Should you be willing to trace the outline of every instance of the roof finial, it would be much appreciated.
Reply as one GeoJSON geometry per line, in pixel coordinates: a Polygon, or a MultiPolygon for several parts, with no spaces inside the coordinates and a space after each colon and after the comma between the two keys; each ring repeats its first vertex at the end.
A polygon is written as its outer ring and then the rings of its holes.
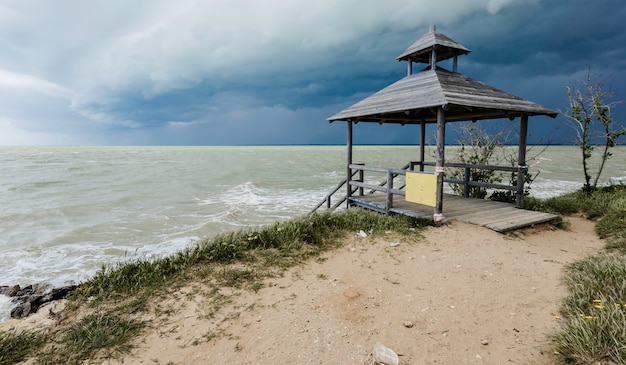
{"type": "Polygon", "coordinates": [[[435,33],[436,31],[436,26],[437,25],[434,24],[430,25],[430,31],[431,33],[435,33]]]}

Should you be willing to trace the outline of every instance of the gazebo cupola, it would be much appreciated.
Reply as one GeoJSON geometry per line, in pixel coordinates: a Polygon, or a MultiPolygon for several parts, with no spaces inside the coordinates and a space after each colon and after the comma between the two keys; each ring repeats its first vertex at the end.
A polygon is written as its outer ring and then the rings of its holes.
{"type": "Polygon", "coordinates": [[[417,40],[400,55],[397,58],[398,61],[407,61],[407,75],[413,74],[413,63],[420,63],[429,65],[425,70],[436,68],[438,62],[453,59],[453,63],[452,72],[457,72],[459,55],[468,55],[471,51],[467,48],[444,35],[436,32],[436,26],[432,25],[429,32],[417,40]]]}

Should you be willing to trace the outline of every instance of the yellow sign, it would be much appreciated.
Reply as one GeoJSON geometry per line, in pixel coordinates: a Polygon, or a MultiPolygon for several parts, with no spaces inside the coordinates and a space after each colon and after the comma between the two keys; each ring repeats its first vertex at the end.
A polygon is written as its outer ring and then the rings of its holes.
{"type": "Polygon", "coordinates": [[[435,175],[430,173],[422,173],[406,172],[406,191],[405,200],[407,201],[425,205],[435,207],[436,205],[437,179],[435,175]]]}

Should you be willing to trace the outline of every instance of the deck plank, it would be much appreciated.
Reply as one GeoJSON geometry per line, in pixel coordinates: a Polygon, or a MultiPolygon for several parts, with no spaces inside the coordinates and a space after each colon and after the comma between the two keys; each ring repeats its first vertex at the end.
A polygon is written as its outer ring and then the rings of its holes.
{"type": "MultiPolygon", "coordinates": [[[[481,199],[469,198],[448,194],[444,194],[443,205],[443,214],[446,221],[455,220],[486,227],[499,232],[504,232],[556,220],[560,216],[552,214],[521,209],[517,208],[512,204],[481,199]]],[[[432,207],[406,201],[400,196],[394,196],[391,212],[418,218],[433,218],[434,207],[432,207]]],[[[375,194],[351,197],[351,201],[358,206],[385,213],[386,194],[375,194]]]]}

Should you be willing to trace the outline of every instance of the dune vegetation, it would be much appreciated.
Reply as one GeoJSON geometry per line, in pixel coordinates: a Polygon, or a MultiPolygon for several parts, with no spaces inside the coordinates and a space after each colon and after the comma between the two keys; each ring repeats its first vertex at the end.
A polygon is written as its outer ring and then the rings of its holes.
{"type": "Polygon", "coordinates": [[[619,364],[626,363],[626,275],[626,185],[612,185],[594,189],[590,192],[580,191],[545,200],[531,199],[527,202],[529,208],[537,209],[565,214],[583,214],[589,219],[596,220],[596,233],[607,242],[606,250],[566,266],[563,280],[570,292],[561,305],[559,319],[561,326],[557,331],[548,336],[556,355],[563,363],[572,364],[614,363],[619,364]]]}

